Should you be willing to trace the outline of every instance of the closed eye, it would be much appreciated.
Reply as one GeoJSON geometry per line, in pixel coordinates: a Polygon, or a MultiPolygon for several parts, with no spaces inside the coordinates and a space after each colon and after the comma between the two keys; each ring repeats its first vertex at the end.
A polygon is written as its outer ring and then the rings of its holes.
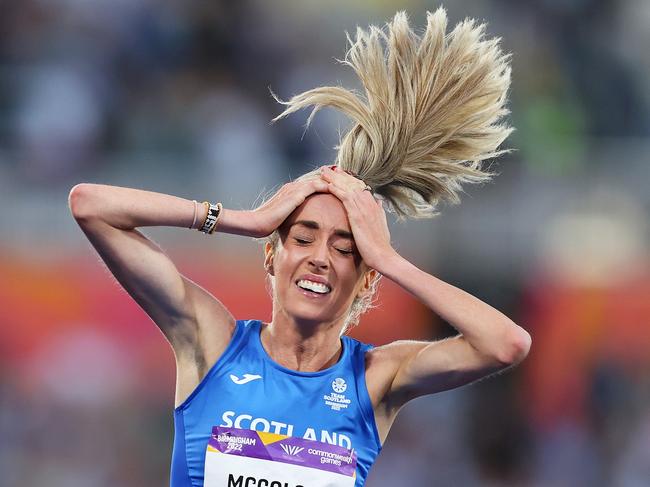
{"type": "Polygon", "coordinates": [[[353,254],[354,252],[354,250],[350,249],[337,249],[339,248],[335,249],[338,250],[341,254],[348,255],[353,254]]]}

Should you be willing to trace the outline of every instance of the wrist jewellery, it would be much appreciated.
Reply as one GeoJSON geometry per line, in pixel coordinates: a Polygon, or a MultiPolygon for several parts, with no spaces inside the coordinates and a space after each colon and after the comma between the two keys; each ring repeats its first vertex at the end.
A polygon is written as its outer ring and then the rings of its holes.
{"type": "MultiPolygon", "coordinates": [[[[204,200],[203,204],[207,207],[207,214],[205,219],[202,225],[197,230],[202,232],[206,234],[212,234],[215,230],[219,219],[222,213],[223,207],[220,202],[214,204],[204,200]]],[[[195,205],[195,209],[194,220],[191,229],[194,225],[196,220],[197,209],[198,203],[194,200],[195,205]]]]}
{"type": "Polygon", "coordinates": [[[189,228],[190,229],[192,229],[194,226],[196,222],[198,209],[198,204],[196,200],[192,200],[194,205],[193,219],[192,223],[189,228]]]}

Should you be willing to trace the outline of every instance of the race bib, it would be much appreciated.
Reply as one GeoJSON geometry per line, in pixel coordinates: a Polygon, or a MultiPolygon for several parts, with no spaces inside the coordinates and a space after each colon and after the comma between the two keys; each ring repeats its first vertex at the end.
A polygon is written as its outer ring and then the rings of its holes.
{"type": "Polygon", "coordinates": [[[213,427],[206,453],[204,480],[204,487],[355,487],[357,452],[343,447],[322,442],[282,435],[228,427],[213,427]]]}

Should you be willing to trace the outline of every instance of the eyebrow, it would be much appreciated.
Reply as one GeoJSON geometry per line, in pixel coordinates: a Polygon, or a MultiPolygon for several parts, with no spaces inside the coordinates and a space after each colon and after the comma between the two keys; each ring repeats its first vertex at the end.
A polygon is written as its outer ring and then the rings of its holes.
{"type": "MultiPolygon", "coordinates": [[[[299,220],[293,223],[289,226],[292,227],[295,225],[300,225],[311,229],[320,230],[320,225],[316,221],[308,220],[299,220]]],[[[352,240],[354,240],[352,233],[342,229],[335,229],[334,234],[338,236],[352,240]]]]}

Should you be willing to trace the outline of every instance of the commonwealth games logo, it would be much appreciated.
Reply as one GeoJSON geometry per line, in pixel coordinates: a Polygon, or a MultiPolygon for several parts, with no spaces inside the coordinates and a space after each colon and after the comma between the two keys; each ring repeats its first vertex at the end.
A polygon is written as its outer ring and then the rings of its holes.
{"type": "Polygon", "coordinates": [[[336,378],[332,383],[332,389],[337,393],[341,393],[345,392],[347,388],[347,384],[343,378],[336,378]]]}

